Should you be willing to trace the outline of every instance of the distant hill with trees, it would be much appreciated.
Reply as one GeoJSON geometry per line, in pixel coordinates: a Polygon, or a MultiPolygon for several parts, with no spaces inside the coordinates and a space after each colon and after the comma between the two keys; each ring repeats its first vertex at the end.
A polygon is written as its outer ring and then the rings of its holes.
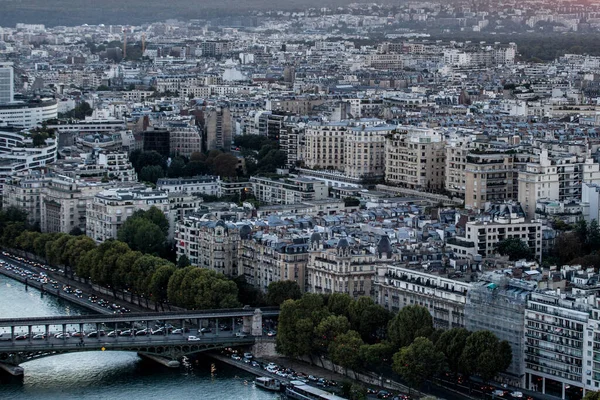
{"type": "MultiPolygon", "coordinates": [[[[173,0],[167,2],[159,0],[130,0],[126,1],[114,0],[104,0],[95,2],[88,0],[55,0],[51,1],[33,0],[22,1],[0,0],[0,26],[7,26],[14,27],[17,22],[43,24],[47,26],[92,24],[110,24],[133,25],[164,20],[171,18],[180,18],[185,20],[213,18],[225,15],[242,15],[251,10],[273,10],[274,3],[267,0],[211,0],[195,1],[173,0]]],[[[304,10],[308,7],[338,6],[352,3],[363,2],[360,0],[285,0],[276,3],[276,10],[304,10]]]]}

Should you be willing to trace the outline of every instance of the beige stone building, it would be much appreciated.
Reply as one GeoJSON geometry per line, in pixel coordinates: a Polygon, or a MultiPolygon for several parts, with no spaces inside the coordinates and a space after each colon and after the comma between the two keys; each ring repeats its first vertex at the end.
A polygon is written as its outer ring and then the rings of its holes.
{"type": "Polygon", "coordinates": [[[154,206],[166,214],[168,220],[169,208],[169,199],[166,192],[155,190],[141,185],[139,186],[107,189],[96,194],[88,200],[87,209],[86,234],[98,242],[103,242],[109,239],[116,239],[118,230],[123,224],[135,211],[142,210],[147,210],[154,206]]]}
{"type": "Polygon", "coordinates": [[[297,282],[301,290],[305,290],[306,267],[308,262],[308,237],[292,237],[286,233],[270,234],[263,234],[258,237],[250,237],[250,227],[242,227],[240,231],[242,238],[238,252],[239,263],[247,282],[265,293],[271,282],[290,280],[297,282]]]}
{"type": "Polygon", "coordinates": [[[40,226],[42,232],[57,232],[68,233],[77,226],[81,231],[86,232],[87,224],[86,214],[87,202],[91,200],[97,193],[106,188],[106,184],[94,182],[86,182],[63,176],[58,175],[51,178],[41,192],[40,205],[40,226]]]}
{"type": "Polygon", "coordinates": [[[518,173],[514,166],[514,158],[512,154],[500,152],[490,152],[486,153],[469,153],[467,157],[467,163],[465,169],[465,207],[475,209],[484,209],[487,202],[497,202],[508,201],[517,199],[517,179],[518,173]]]}
{"type": "Polygon", "coordinates": [[[420,268],[410,268],[399,265],[379,267],[375,283],[375,301],[390,311],[395,313],[407,306],[414,305],[419,305],[427,308],[432,316],[434,324],[437,328],[447,329],[465,326],[465,307],[467,296],[467,291],[472,287],[470,283],[457,279],[453,279],[426,271],[420,268]]]}
{"type": "Polygon", "coordinates": [[[385,163],[385,150],[386,136],[390,134],[396,127],[391,125],[383,125],[369,126],[362,125],[350,128],[344,138],[344,174],[352,178],[364,179],[367,178],[382,178],[384,175],[385,163]]]}
{"type": "Polygon", "coordinates": [[[444,188],[445,161],[446,153],[444,147],[444,138],[440,133],[432,129],[402,126],[387,136],[385,151],[385,180],[390,184],[397,185],[411,189],[424,190],[439,190],[444,188]]]}
{"type": "Polygon", "coordinates": [[[349,129],[349,121],[342,121],[342,122],[322,124],[310,123],[306,126],[305,139],[304,155],[303,159],[306,167],[314,169],[329,169],[343,171],[345,166],[344,151],[344,140],[349,129]]]}
{"type": "Polygon", "coordinates": [[[188,257],[192,265],[210,269],[234,277],[242,273],[237,257],[240,240],[240,230],[234,225],[221,220],[213,221],[203,220],[199,215],[191,215],[178,222],[175,236],[178,258],[184,255],[188,257]]]}
{"type": "Polygon", "coordinates": [[[195,125],[193,117],[186,120],[182,119],[178,121],[168,121],[166,126],[169,131],[170,147],[171,152],[182,156],[189,157],[195,152],[202,153],[202,138],[199,130],[195,125]]]}
{"type": "Polygon", "coordinates": [[[39,174],[30,174],[25,176],[15,177],[7,180],[4,184],[4,188],[2,194],[2,206],[5,210],[8,207],[15,207],[24,210],[27,214],[29,224],[41,223],[41,194],[44,187],[48,184],[50,177],[39,174]]]}
{"type": "Polygon", "coordinates": [[[316,233],[311,236],[311,240],[307,270],[307,284],[306,288],[308,292],[325,294],[336,293],[345,293],[354,298],[362,296],[374,296],[374,284],[378,266],[389,264],[393,262],[391,245],[387,236],[382,238],[377,246],[379,250],[372,253],[365,249],[351,245],[346,237],[340,238],[336,246],[331,248],[325,248],[320,234],[316,233]]]}
{"type": "Polygon", "coordinates": [[[205,119],[204,134],[204,149],[207,151],[223,149],[225,151],[229,151],[232,143],[232,120],[230,108],[225,107],[213,107],[207,109],[204,114],[205,119]]]}

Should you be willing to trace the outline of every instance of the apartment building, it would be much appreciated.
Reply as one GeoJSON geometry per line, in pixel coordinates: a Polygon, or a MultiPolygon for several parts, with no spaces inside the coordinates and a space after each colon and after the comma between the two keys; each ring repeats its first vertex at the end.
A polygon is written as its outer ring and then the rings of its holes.
{"type": "Polygon", "coordinates": [[[204,138],[203,136],[204,145],[203,147],[205,151],[216,150],[220,150],[229,151],[231,148],[233,136],[231,110],[227,107],[214,107],[206,110],[205,113],[204,138]]]}
{"type": "Polygon", "coordinates": [[[210,269],[233,277],[243,274],[237,257],[240,240],[240,229],[231,223],[227,223],[222,220],[214,221],[205,220],[198,214],[192,214],[177,223],[175,234],[177,253],[178,258],[184,255],[188,257],[192,265],[210,269]]]}
{"type": "Polygon", "coordinates": [[[431,314],[435,328],[446,329],[465,326],[465,308],[467,293],[471,286],[466,275],[455,274],[453,278],[441,276],[434,271],[430,272],[419,267],[409,267],[401,265],[392,265],[379,267],[374,285],[374,298],[376,303],[395,313],[408,305],[419,305],[427,308],[431,314]]]}
{"type": "Polygon", "coordinates": [[[86,230],[86,210],[87,204],[97,193],[106,188],[106,184],[91,182],[86,182],[65,176],[57,175],[52,177],[41,190],[40,205],[40,227],[42,232],[55,232],[70,233],[73,229],[78,228],[84,233],[86,230]]]}
{"type": "Polygon", "coordinates": [[[201,194],[216,196],[221,196],[221,186],[222,182],[219,176],[206,175],[202,176],[198,176],[186,178],[160,178],[157,182],[157,189],[165,191],[169,193],[201,194]]]}
{"type": "Polygon", "coordinates": [[[57,140],[50,138],[46,139],[44,144],[40,145],[34,145],[33,140],[28,134],[20,129],[4,126],[0,124],[0,190],[6,178],[14,176],[16,172],[23,171],[27,171],[44,167],[56,161],[57,155],[57,140]]]}
{"type": "Polygon", "coordinates": [[[43,189],[48,183],[50,177],[37,173],[29,173],[28,175],[20,176],[16,176],[8,179],[4,184],[4,189],[2,193],[2,207],[5,209],[9,207],[15,207],[23,210],[27,213],[28,223],[33,224],[40,223],[41,219],[41,194],[43,189]]]}
{"type": "Polygon", "coordinates": [[[494,255],[498,244],[502,241],[509,238],[518,238],[525,242],[534,253],[535,257],[539,260],[542,253],[542,222],[527,220],[524,212],[518,203],[503,203],[501,204],[492,204],[487,210],[485,214],[481,214],[476,220],[467,222],[464,237],[455,237],[448,239],[447,243],[449,248],[458,255],[475,257],[479,255],[485,258],[494,255]]]}
{"type": "Polygon", "coordinates": [[[354,244],[350,245],[349,238],[341,237],[335,246],[328,247],[324,244],[320,233],[314,233],[311,238],[307,268],[306,287],[307,292],[324,294],[339,293],[345,293],[356,299],[361,296],[367,296],[371,297],[375,295],[374,283],[377,273],[377,268],[393,262],[392,248],[388,237],[384,236],[380,240],[375,251],[360,247],[354,244]]]}
{"type": "Polygon", "coordinates": [[[115,239],[117,236],[117,231],[123,224],[135,211],[142,210],[147,210],[152,207],[156,207],[168,217],[169,211],[169,199],[167,193],[163,191],[151,189],[144,186],[135,186],[131,187],[115,188],[105,190],[98,193],[89,200],[87,206],[86,234],[98,242],[103,242],[109,239],[115,239]]]}
{"type": "Polygon", "coordinates": [[[296,178],[281,177],[280,179],[254,176],[249,179],[252,186],[252,192],[258,201],[268,204],[283,204],[287,205],[310,201],[326,199],[328,196],[328,189],[326,183],[315,179],[295,177],[296,178]]]}
{"type": "Polygon", "coordinates": [[[520,387],[525,387],[525,364],[522,356],[525,351],[524,337],[525,333],[525,310],[527,306],[527,301],[532,292],[537,288],[535,280],[530,282],[518,279],[509,279],[501,274],[489,273],[477,282],[471,284],[471,288],[467,292],[467,301],[465,307],[465,327],[471,331],[487,330],[492,332],[501,340],[505,340],[510,343],[513,356],[510,366],[502,375],[503,381],[513,386],[520,387]]]}
{"type": "Polygon", "coordinates": [[[445,160],[446,154],[443,137],[440,133],[432,129],[413,127],[400,127],[386,137],[385,154],[385,180],[390,184],[417,190],[440,190],[444,188],[445,160]]]}
{"type": "Polygon", "coordinates": [[[309,237],[299,236],[283,233],[274,234],[260,233],[251,237],[251,231],[249,226],[240,228],[241,239],[238,250],[238,262],[247,282],[265,293],[271,282],[290,280],[297,282],[301,290],[305,290],[306,267],[308,263],[308,257],[309,237]]]}
{"type": "Polygon", "coordinates": [[[166,125],[169,131],[170,147],[171,152],[189,158],[194,153],[202,153],[202,138],[199,129],[195,126],[193,118],[187,121],[183,120],[177,121],[169,121],[166,125]]]}
{"type": "Polygon", "coordinates": [[[446,150],[445,181],[445,188],[453,197],[465,197],[466,183],[465,172],[467,161],[467,156],[471,148],[471,138],[467,137],[459,137],[447,141],[446,150]]]}
{"type": "Polygon", "coordinates": [[[314,169],[327,169],[343,171],[345,166],[344,149],[344,140],[351,124],[347,121],[335,122],[331,122],[326,124],[320,123],[310,123],[306,125],[304,156],[303,159],[306,167],[314,169]]]}
{"type": "Polygon", "coordinates": [[[386,137],[397,127],[392,125],[380,125],[370,126],[360,125],[362,126],[351,127],[344,137],[344,175],[352,178],[363,179],[375,179],[384,177],[385,167],[385,153],[386,137]]]}
{"type": "Polygon", "coordinates": [[[597,361],[600,357],[600,333],[598,329],[598,311],[595,294],[583,295],[561,293],[560,290],[549,291],[533,292],[528,300],[525,315],[525,349],[524,354],[526,387],[532,390],[558,397],[562,399],[583,396],[587,390],[598,390],[600,386],[600,365],[597,361]]]}
{"type": "Polygon", "coordinates": [[[582,197],[582,185],[600,183],[600,165],[591,159],[573,155],[564,156],[549,156],[547,149],[542,151],[538,163],[528,163],[525,170],[519,172],[518,181],[518,197],[529,219],[534,217],[538,201],[542,199],[553,200],[564,202],[579,201],[582,197]]]}
{"type": "Polygon", "coordinates": [[[465,168],[465,207],[475,209],[485,209],[486,203],[493,202],[498,202],[516,200],[518,187],[517,182],[518,173],[515,169],[513,155],[509,153],[499,152],[492,152],[478,153],[470,152],[467,156],[467,162],[465,168]]]}

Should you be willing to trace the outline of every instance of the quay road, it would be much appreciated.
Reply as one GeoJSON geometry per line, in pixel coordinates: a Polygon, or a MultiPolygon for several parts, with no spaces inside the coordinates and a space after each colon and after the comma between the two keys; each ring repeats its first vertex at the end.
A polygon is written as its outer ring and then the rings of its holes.
{"type": "MultiPolygon", "coordinates": [[[[99,298],[108,296],[95,292],[90,285],[73,280],[66,277],[55,269],[42,268],[6,255],[5,251],[0,257],[0,262],[5,262],[0,267],[0,274],[40,290],[45,293],[67,300],[91,311],[103,314],[112,314],[116,311],[88,300],[89,297],[94,295],[99,298]],[[29,271],[36,274],[45,273],[49,279],[57,281],[57,285],[53,285],[48,283],[44,284],[38,281],[31,279],[29,275],[22,274],[21,271],[29,271]],[[66,285],[70,286],[73,290],[73,292],[67,292],[61,289],[66,285]],[[82,289],[82,293],[78,294],[74,292],[78,288],[82,289]],[[16,268],[6,269],[7,266],[16,268]]],[[[109,305],[118,304],[119,308],[125,310],[142,311],[146,309],[124,301],[115,299],[110,296],[109,305]]]]}

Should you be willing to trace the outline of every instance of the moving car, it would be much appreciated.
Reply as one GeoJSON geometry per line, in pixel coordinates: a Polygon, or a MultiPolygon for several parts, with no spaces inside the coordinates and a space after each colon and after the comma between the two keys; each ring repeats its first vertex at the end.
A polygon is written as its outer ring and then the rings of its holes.
{"type": "Polygon", "coordinates": [[[201,338],[194,336],[188,336],[187,340],[190,341],[200,341],[201,339],[201,338]]]}

